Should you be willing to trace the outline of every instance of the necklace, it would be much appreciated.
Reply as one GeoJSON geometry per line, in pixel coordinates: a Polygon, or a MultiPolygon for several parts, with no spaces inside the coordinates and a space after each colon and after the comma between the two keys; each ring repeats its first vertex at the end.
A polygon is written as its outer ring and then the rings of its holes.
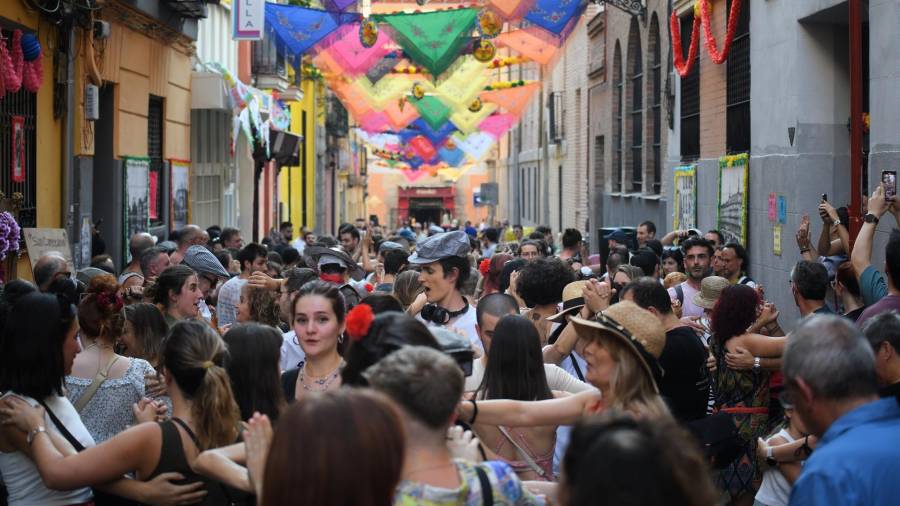
{"type": "Polygon", "coordinates": [[[334,382],[337,379],[344,364],[343,358],[341,359],[337,367],[332,372],[321,377],[310,376],[309,380],[311,384],[307,382],[307,377],[305,374],[305,364],[300,370],[299,380],[304,390],[319,392],[327,391],[334,382]]]}

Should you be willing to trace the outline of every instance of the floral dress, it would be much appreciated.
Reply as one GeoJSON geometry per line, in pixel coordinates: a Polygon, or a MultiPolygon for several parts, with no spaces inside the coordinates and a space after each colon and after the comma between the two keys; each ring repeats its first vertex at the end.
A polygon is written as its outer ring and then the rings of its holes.
{"type": "Polygon", "coordinates": [[[728,367],[725,360],[726,348],[713,337],[710,341],[711,348],[716,358],[717,370],[712,374],[716,410],[731,413],[738,430],[739,435],[745,444],[743,452],[727,467],[720,472],[717,479],[719,487],[734,497],[744,493],[754,493],[761,479],[761,471],[758,467],[755,452],[758,438],[763,437],[768,433],[769,381],[770,372],[762,370],[737,371],[728,367]]]}

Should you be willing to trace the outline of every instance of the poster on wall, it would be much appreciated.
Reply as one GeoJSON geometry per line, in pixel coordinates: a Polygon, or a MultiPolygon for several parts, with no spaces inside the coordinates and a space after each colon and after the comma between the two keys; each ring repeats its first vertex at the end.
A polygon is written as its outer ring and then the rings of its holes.
{"type": "Polygon", "coordinates": [[[176,160],[171,160],[171,175],[170,179],[171,185],[171,209],[172,225],[173,229],[180,229],[187,225],[190,221],[190,166],[189,162],[176,160]]]}
{"type": "Polygon", "coordinates": [[[723,233],[726,242],[735,241],[746,246],[747,234],[749,157],[747,153],[743,154],[720,157],[719,162],[718,222],[717,228],[723,233]]]}
{"type": "MultiPolygon", "coordinates": [[[[123,244],[126,248],[132,235],[139,232],[148,231],[150,218],[149,211],[150,189],[150,158],[130,157],[124,160],[125,180],[125,207],[124,214],[125,232],[123,244]]],[[[127,251],[123,255],[123,259],[128,257],[127,251]]]]}
{"type": "Polygon", "coordinates": [[[17,183],[21,183],[25,181],[26,164],[25,157],[25,117],[21,116],[11,116],[11,131],[12,135],[11,142],[11,180],[17,183]]]}
{"type": "Polygon", "coordinates": [[[696,228],[696,165],[688,165],[684,166],[676,167],[674,171],[674,195],[673,230],[684,230],[696,228]]]}

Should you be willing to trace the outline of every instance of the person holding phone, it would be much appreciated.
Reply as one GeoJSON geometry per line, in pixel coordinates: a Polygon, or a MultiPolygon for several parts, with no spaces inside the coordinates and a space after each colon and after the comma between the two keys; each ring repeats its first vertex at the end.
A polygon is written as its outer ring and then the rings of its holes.
{"type": "Polygon", "coordinates": [[[827,201],[827,194],[822,194],[822,200],[818,207],[818,211],[823,223],[822,231],[817,246],[817,250],[820,256],[827,256],[846,255],[850,250],[850,242],[848,226],[849,220],[849,214],[847,208],[843,207],[836,209],[827,201]]]}

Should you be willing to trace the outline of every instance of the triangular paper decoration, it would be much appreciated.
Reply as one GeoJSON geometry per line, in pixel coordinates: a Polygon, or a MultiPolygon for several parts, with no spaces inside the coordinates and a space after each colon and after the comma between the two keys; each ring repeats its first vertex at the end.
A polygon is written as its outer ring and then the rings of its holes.
{"type": "Polygon", "coordinates": [[[280,48],[293,56],[296,60],[314,45],[342,25],[354,21],[360,17],[356,14],[335,14],[323,10],[306,8],[297,6],[269,3],[265,4],[265,25],[270,35],[274,35],[280,48]]]}
{"type": "Polygon", "coordinates": [[[425,176],[428,175],[428,172],[423,170],[403,170],[402,173],[406,178],[408,182],[412,183],[425,176]]]}
{"type": "Polygon", "coordinates": [[[350,7],[356,4],[357,0],[322,0],[322,3],[326,10],[331,11],[338,12],[342,12],[346,10],[350,7]]]}
{"type": "Polygon", "coordinates": [[[487,154],[490,149],[495,145],[495,139],[488,134],[483,132],[475,132],[463,138],[455,135],[454,138],[457,146],[462,150],[475,162],[481,161],[487,154]]]}
{"type": "Polygon", "coordinates": [[[487,103],[492,103],[496,105],[519,118],[525,109],[529,104],[530,100],[533,95],[540,87],[540,83],[530,83],[523,86],[519,86],[505,89],[486,91],[482,92],[480,96],[483,101],[487,103]]]}
{"type": "Polygon", "coordinates": [[[493,104],[483,104],[481,111],[473,112],[466,109],[454,112],[450,117],[450,121],[455,125],[457,129],[465,134],[469,134],[476,130],[478,126],[482,121],[493,113],[497,106],[493,104]]]}
{"type": "Polygon", "coordinates": [[[313,65],[321,71],[328,77],[337,77],[343,74],[344,70],[340,63],[338,63],[328,51],[321,51],[313,57],[312,60],[313,65]]]}
{"type": "Polygon", "coordinates": [[[359,119],[360,127],[366,131],[372,133],[381,132],[385,132],[389,130],[388,120],[382,112],[372,111],[359,119]]]}
{"type": "Polygon", "coordinates": [[[428,162],[432,161],[437,155],[437,151],[434,146],[426,137],[419,135],[410,140],[409,143],[410,148],[421,158],[425,161],[428,162]]]}
{"type": "Polygon", "coordinates": [[[455,183],[467,172],[472,169],[472,164],[464,167],[450,167],[439,169],[438,172],[441,176],[450,181],[455,183]]]}
{"type": "Polygon", "coordinates": [[[465,158],[465,152],[457,147],[450,149],[445,146],[440,148],[438,152],[440,159],[451,167],[456,167],[462,163],[465,158]]]}
{"type": "Polygon", "coordinates": [[[430,125],[421,119],[419,119],[411,123],[410,127],[422,135],[426,137],[436,146],[441,145],[456,129],[455,125],[450,122],[445,123],[440,129],[432,129],[430,125]]]}
{"type": "Polygon", "coordinates": [[[492,10],[505,20],[511,22],[521,20],[525,14],[529,11],[535,2],[535,0],[488,0],[487,3],[492,10]]]}
{"type": "Polygon", "coordinates": [[[373,84],[377,83],[384,77],[392,72],[394,68],[401,59],[394,55],[388,55],[376,63],[366,72],[366,76],[373,84]]]}
{"type": "Polygon", "coordinates": [[[461,49],[468,41],[477,19],[478,9],[457,9],[436,12],[395,14],[380,16],[380,20],[388,24],[395,32],[394,38],[403,48],[405,53],[411,57],[417,64],[426,67],[432,75],[437,76],[446,70],[459,55],[461,49]]]}
{"type": "Polygon", "coordinates": [[[560,48],[549,44],[534,30],[541,30],[540,28],[532,27],[526,28],[503,33],[495,39],[499,45],[507,47],[539,63],[546,65],[552,61],[560,48]]]}
{"type": "Polygon", "coordinates": [[[451,110],[438,99],[432,96],[425,96],[423,99],[413,101],[421,116],[433,130],[439,130],[447,121],[451,114],[451,110]]]}
{"type": "Polygon", "coordinates": [[[322,51],[330,53],[335,61],[339,63],[346,73],[350,75],[357,75],[364,74],[392,50],[388,47],[392,41],[385,31],[379,31],[376,41],[372,47],[366,47],[362,45],[359,35],[360,23],[352,23],[340,27],[322,41],[317,47],[322,51]]]}
{"type": "Polygon", "coordinates": [[[400,98],[410,93],[410,91],[415,82],[405,76],[392,76],[381,79],[377,84],[373,84],[367,77],[361,76],[353,82],[368,96],[368,104],[375,110],[382,110],[388,106],[390,102],[395,102],[400,98]]]}
{"type": "Polygon", "coordinates": [[[490,116],[479,124],[478,129],[492,136],[493,138],[498,139],[504,134],[518,121],[518,117],[508,113],[503,114],[495,114],[490,116]]]}
{"type": "Polygon", "coordinates": [[[339,98],[344,106],[357,121],[372,110],[368,103],[368,96],[352,83],[346,82],[339,79],[333,79],[327,81],[331,89],[339,98]]]}
{"type": "Polygon", "coordinates": [[[393,130],[402,130],[420,117],[419,113],[416,107],[409,103],[405,103],[401,111],[398,101],[394,101],[386,106],[383,111],[390,125],[393,130]]]}
{"type": "Polygon", "coordinates": [[[526,20],[564,39],[570,34],[587,5],[587,0],[536,0],[533,7],[525,16],[526,20]]]}
{"type": "Polygon", "coordinates": [[[444,103],[458,109],[467,108],[471,102],[483,89],[489,78],[483,63],[479,62],[471,55],[461,57],[459,63],[448,76],[437,84],[435,92],[444,103]]]}

